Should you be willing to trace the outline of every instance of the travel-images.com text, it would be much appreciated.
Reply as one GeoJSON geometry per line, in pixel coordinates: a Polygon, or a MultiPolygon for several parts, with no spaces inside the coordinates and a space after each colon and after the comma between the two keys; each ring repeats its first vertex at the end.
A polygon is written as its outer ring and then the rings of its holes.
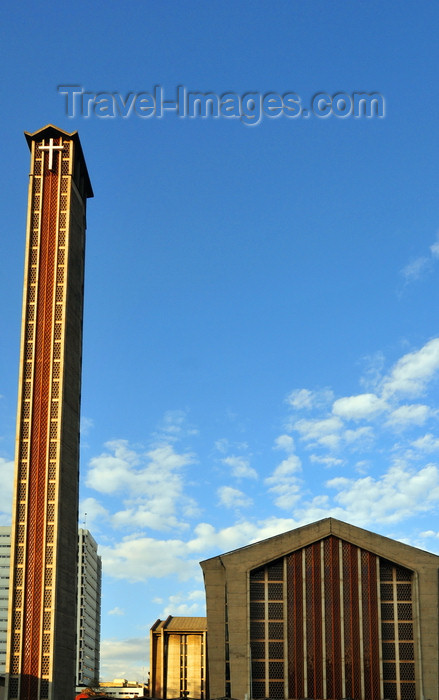
{"type": "Polygon", "coordinates": [[[131,92],[124,96],[118,92],[90,92],[78,85],[59,85],[57,91],[65,99],[65,114],[71,118],[127,118],[131,116],[147,119],[152,117],[163,118],[166,114],[171,113],[180,118],[229,118],[240,119],[243,124],[250,126],[259,124],[264,117],[273,118],[284,116],[290,118],[306,118],[313,116],[320,118],[383,118],[385,114],[385,98],[379,93],[355,92],[351,94],[340,92],[332,95],[322,92],[315,94],[311,99],[308,107],[304,107],[301,96],[290,91],[282,95],[272,92],[262,94],[254,92],[249,92],[242,95],[230,92],[219,95],[211,92],[190,92],[183,86],[177,86],[174,100],[166,100],[163,86],[154,86],[153,92],[131,92]]]}

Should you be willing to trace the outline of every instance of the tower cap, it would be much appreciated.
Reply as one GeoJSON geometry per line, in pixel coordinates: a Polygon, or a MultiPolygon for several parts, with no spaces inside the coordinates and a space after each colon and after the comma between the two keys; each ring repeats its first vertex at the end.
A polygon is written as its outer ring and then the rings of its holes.
{"type": "Polygon", "coordinates": [[[33,141],[50,138],[54,138],[65,137],[70,139],[75,142],[77,156],[80,160],[81,164],[81,169],[84,179],[84,195],[86,198],[90,198],[94,196],[81,144],[77,130],[71,133],[70,133],[51,124],[49,124],[32,133],[28,132],[24,132],[29,148],[31,149],[33,141]]]}

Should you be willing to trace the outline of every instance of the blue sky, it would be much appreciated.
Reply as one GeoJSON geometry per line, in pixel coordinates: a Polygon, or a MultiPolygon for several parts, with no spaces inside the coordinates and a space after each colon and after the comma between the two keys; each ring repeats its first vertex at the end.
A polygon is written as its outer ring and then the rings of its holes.
{"type": "Polygon", "coordinates": [[[147,677],[149,628],[159,616],[205,613],[200,560],[329,515],[439,553],[439,433],[438,429],[439,309],[438,7],[429,1],[293,0],[147,0],[37,4],[26,1],[1,6],[3,196],[1,200],[0,413],[0,523],[9,524],[14,437],[29,153],[22,133],[53,123],[68,131],[79,131],[95,194],[88,206],[82,410],[81,516],[98,542],[103,559],[102,674],[105,679],[147,677]],[[258,125],[246,125],[240,118],[181,118],[169,111],[162,117],[69,115],[59,85],[77,85],[89,93],[137,94],[161,85],[167,100],[174,100],[178,85],[192,92],[298,95],[307,109],[314,94],[380,93],[385,101],[384,118],[265,116],[258,125]]]}

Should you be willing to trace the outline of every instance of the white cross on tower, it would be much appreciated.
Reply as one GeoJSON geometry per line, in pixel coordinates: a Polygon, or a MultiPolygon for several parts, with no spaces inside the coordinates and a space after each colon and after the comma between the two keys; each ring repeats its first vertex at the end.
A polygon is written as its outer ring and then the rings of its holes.
{"type": "Polygon", "coordinates": [[[63,146],[61,145],[56,146],[53,142],[53,138],[50,138],[49,143],[49,145],[43,146],[39,146],[40,150],[47,150],[49,154],[49,158],[48,167],[49,170],[53,170],[53,156],[54,150],[63,150],[63,146]]]}

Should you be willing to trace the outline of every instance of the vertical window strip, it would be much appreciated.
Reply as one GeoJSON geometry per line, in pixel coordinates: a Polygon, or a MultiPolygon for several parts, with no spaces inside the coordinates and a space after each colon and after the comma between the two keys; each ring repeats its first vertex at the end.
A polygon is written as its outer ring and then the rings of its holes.
{"type": "Polygon", "coordinates": [[[346,697],[346,673],[345,666],[346,662],[345,651],[345,634],[344,605],[344,585],[343,562],[343,545],[341,540],[339,540],[339,564],[340,586],[340,624],[341,646],[341,664],[343,697],[346,697]]]}
{"type": "Polygon", "coordinates": [[[397,586],[396,581],[397,571],[396,567],[393,567],[392,576],[393,594],[393,598],[395,629],[395,656],[396,678],[396,682],[397,700],[401,700],[400,672],[399,663],[399,628],[398,621],[397,586]]]}
{"type": "Polygon", "coordinates": [[[412,580],[413,619],[413,639],[415,651],[415,673],[416,685],[419,685],[419,693],[420,697],[424,697],[422,673],[417,673],[417,668],[422,669],[421,644],[421,640],[419,632],[420,618],[420,609],[419,586],[418,573],[414,572],[412,580]]]}
{"type": "Polygon", "coordinates": [[[303,673],[304,697],[308,697],[308,685],[307,662],[307,636],[306,603],[307,598],[306,595],[306,555],[305,548],[303,548],[301,560],[302,566],[302,612],[303,618],[302,622],[303,626],[303,673]]]}
{"type": "Polygon", "coordinates": [[[383,672],[382,631],[381,601],[381,594],[380,571],[380,562],[379,557],[376,557],[376,568],[377,590],[378,625],[379,649],[380,684],[380,694],[384,699],[384,685],[383,672]]]}
{"type": "Polygon", "coordinates": [[[320,543],[320,581],[321,603],[321,627],[322,661],[322,682],[323,698],[327,698],[327,672],[326,641],[326,618],[325,595],[325,571],[324,548],[324,539],[320,543]]]}
{"type": "Polygon", "coordinates": [[[357,578],[358,584],[358,597],[359,603],[358,607],[359,619],[359,635],[360,657],[360,677],[361,697],[365,698],[364,669],[364,641],[363,618],[363,613],[362,602],[363,598],[362,575],[361,548],[357,548],[357,564],[358,574],[357,578]]]}
{"type": "Polygon", "coordinates": [[[288,601],[287,594],[288,590],[287,577],[287,557],[283,557],[283,613],[284,635],[284,656],[283,654],[284,662],[284,697],[289,699],[289,683],[288,660],[289,639],[288,634],[288,617],[287,613],[288,609],[288,601]]]}
{"type": "Polygon", "coordinates": [[[269,624],[268,620],[269,616],[268,611],[268,572],[267,567],[265,567],[264,574],[264,612],[265,634],[264,644],[265,650],[264,649],[265,662],[265,693],[266,697],[269,697],[269,629],[269,624]]]}

